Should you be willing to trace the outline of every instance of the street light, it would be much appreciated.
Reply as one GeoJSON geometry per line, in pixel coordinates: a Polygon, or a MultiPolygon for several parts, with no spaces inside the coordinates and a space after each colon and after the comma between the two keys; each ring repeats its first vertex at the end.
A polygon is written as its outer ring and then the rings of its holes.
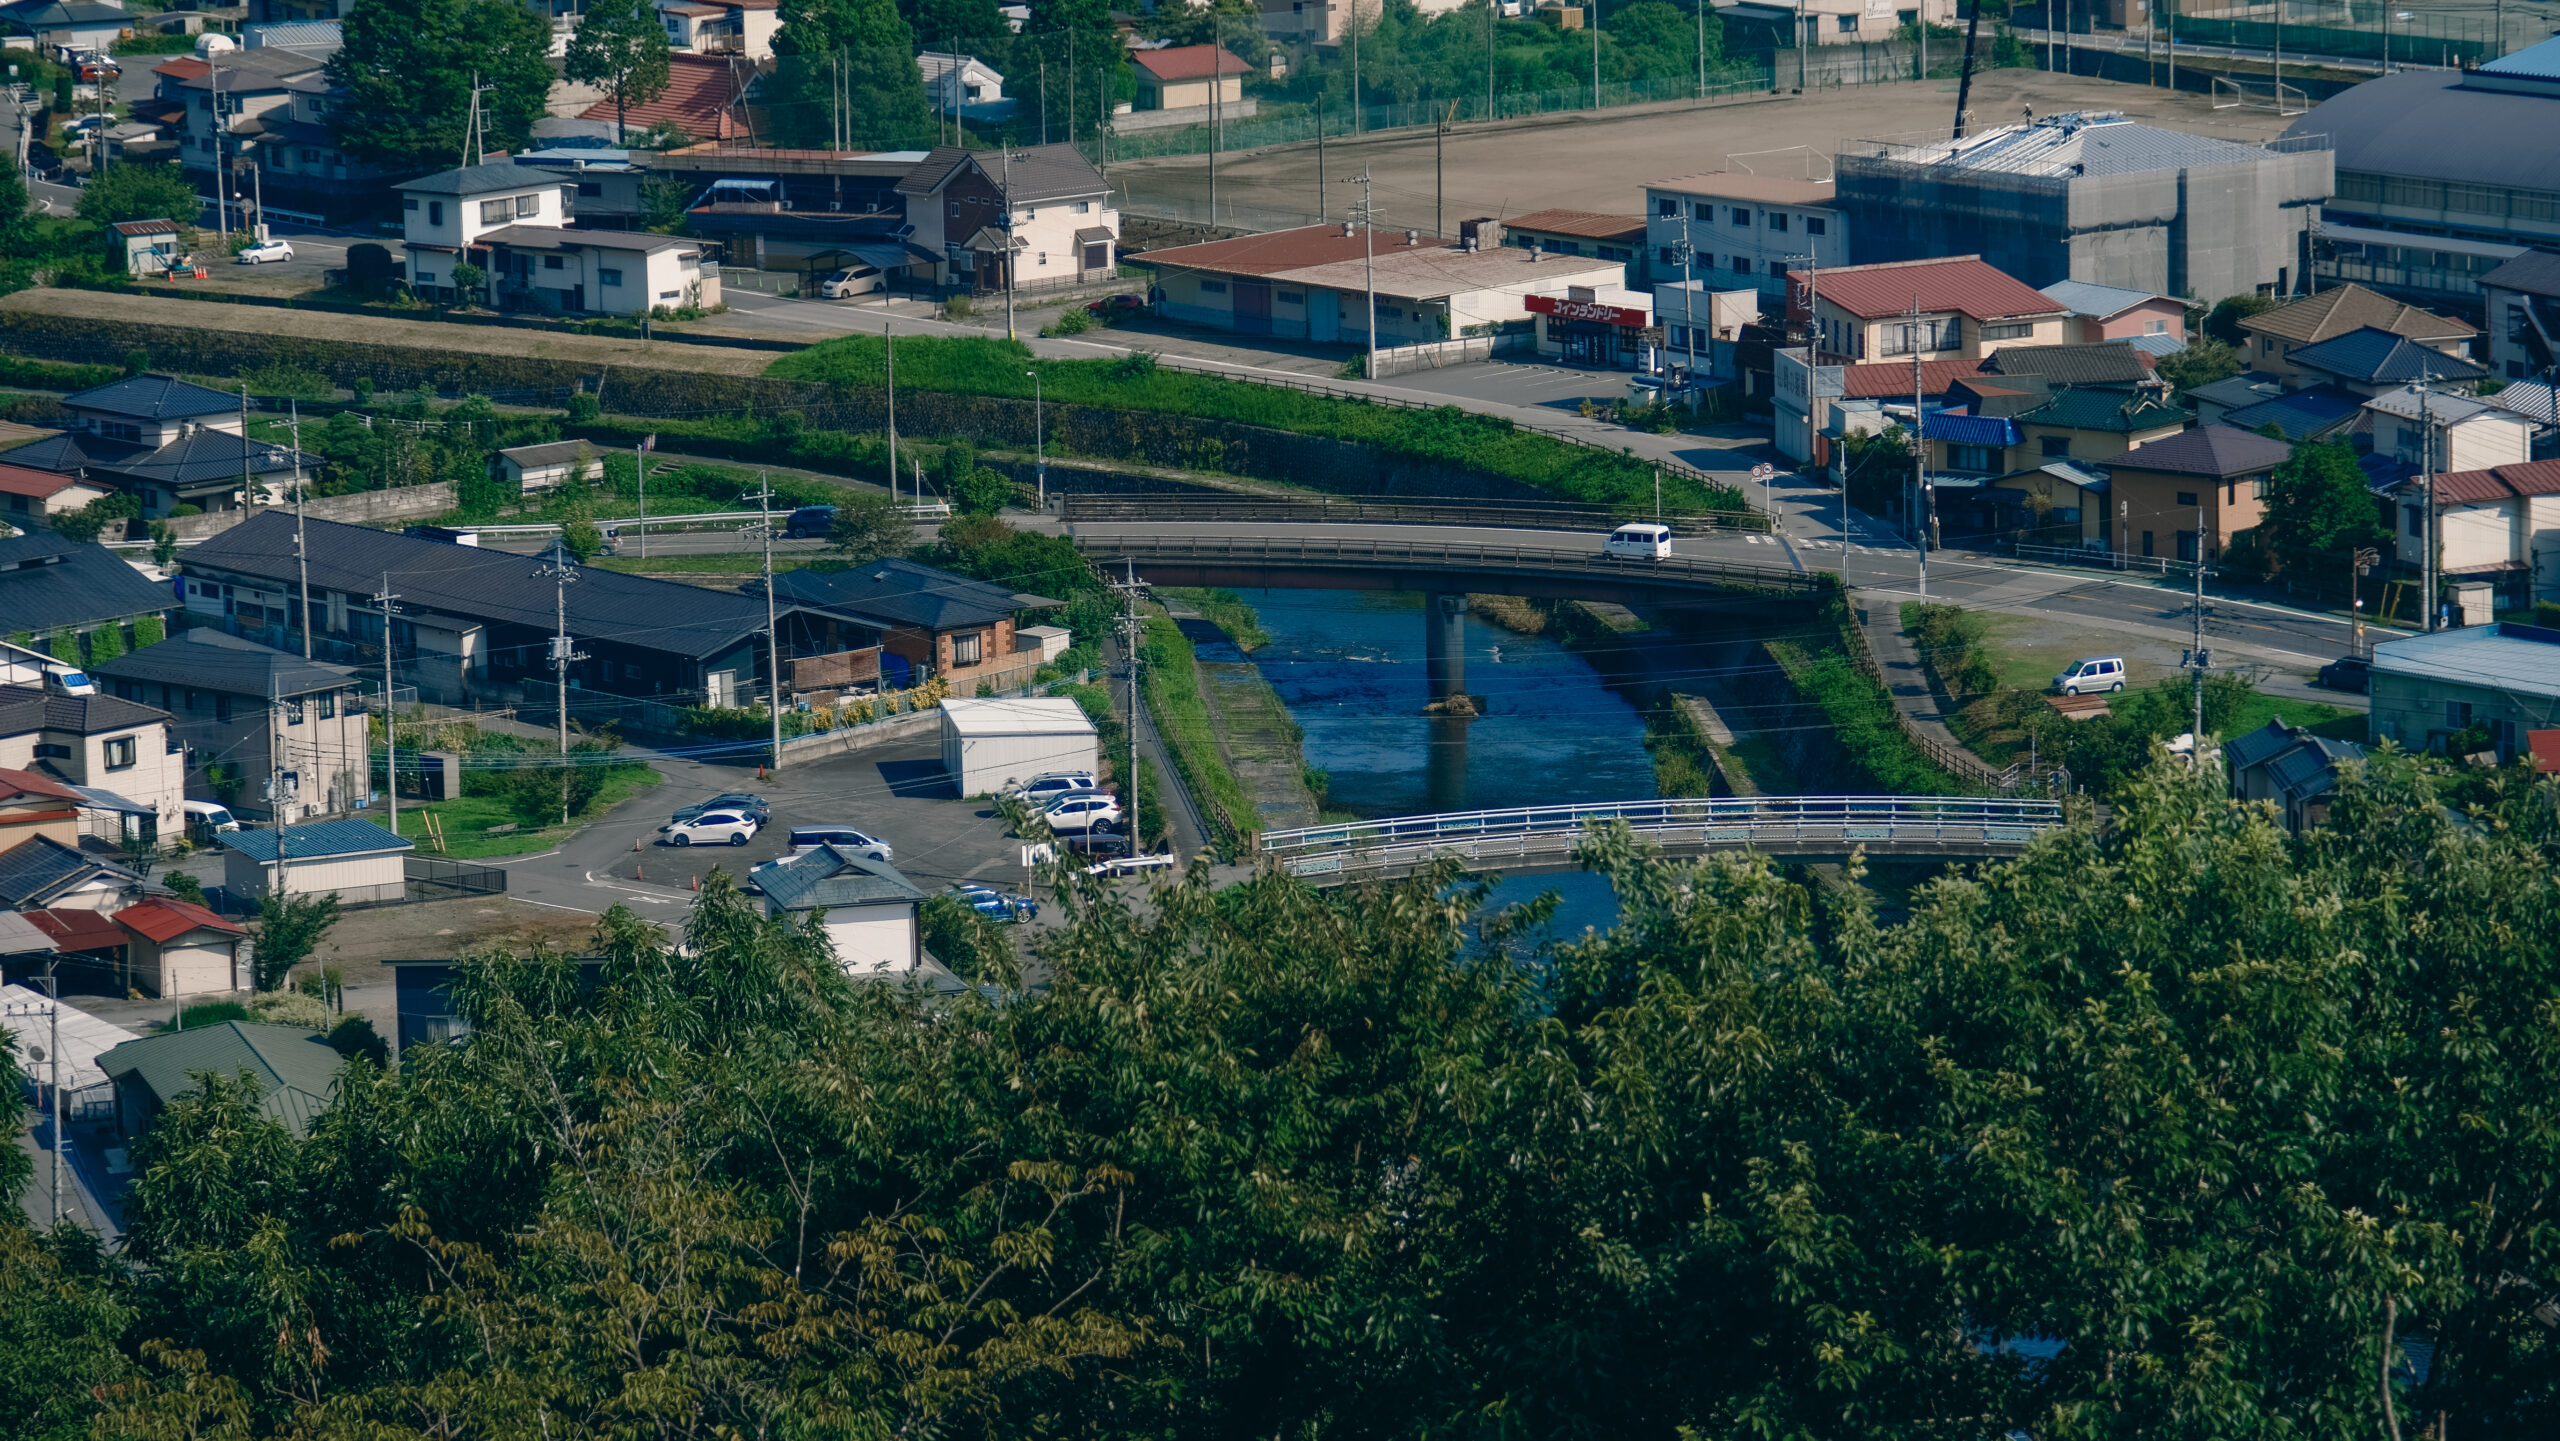
{"type": "Polygon", "coordinates": [[[1037,511],[1045,515],[1045,432],[1041,382],[1036,370],[1026,370],[1024,374],[1033,380],[1035,391],[1035,443],[1037,494],[1037,511]]]}

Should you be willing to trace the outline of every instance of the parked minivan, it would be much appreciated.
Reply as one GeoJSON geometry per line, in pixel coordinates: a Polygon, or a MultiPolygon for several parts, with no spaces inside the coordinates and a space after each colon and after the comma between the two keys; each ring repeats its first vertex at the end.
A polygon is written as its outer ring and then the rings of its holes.
{"type": "Polygon", "coordinates": [[[839,509],[832,505],[815,505],[796,508],[787,519],[784,529],[784,538],[824,538],[830,536],[839,509]]]}
{"type": "Polygon", "coordinates": [[[1652,560],[1670,557],[1672,553],[1672,532],[1668,526],[1656,523],[1630,523],[1620,527],[1605,540],[1603,550],[1605,555],[1617,558],[1652,560]]]}
{"type": "Polygon", "coordinates": [[[208,842],[213,834],[220,832],[235,832],[241,829],[240,823],[220,804],[207,801],[188,800],[182,802],[182,811],[190,838],[200,842],[208,842]]]}
{"type": "Polygon", "coordinates": [[[821,284],[821,297],[828,300],[857,298],[881,290],[884,285],[883,272],[877,267],[864,266],[839,270],[828,276],[821,284]]]}
{"type": "Polygon", "coordinates": [[[790,833],[790,853],[795,856],[808,853],[824,846],[832,846],[842,852],[864,856],[885,862],[892,860],[893,849],[890,843],[853,828],[838,826],[804,826],[793,828],[790,833]]]}
{"type": "Polygon", "coordinates": [[[2126,665],[2121,657],[2094,657],[2077,660],[2056,676],[2053,683],[2055,690],[2062,695],[2078,695],[2091,692],[2119,692],[2125,688],[2126,665]]]}

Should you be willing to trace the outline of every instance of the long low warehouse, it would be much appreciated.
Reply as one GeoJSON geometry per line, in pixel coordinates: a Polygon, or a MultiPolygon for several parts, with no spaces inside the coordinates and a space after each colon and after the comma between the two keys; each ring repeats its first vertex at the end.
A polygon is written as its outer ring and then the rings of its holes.
{"type": "Polygon", "coordinates": [[[943,765],[963,797],[993,795],[1012,783],[1055,772],[1095,773],[1099,757],[1097,729],[1074,700],[1027,698],[1023,699],[948,699],[941,702],[943,765]]]}

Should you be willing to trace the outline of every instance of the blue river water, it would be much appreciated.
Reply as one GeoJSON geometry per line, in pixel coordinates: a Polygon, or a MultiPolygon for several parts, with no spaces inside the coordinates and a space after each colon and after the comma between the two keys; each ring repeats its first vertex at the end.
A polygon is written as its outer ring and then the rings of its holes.
{"type": "MultiPolygon", "coordinates": [[[[1250,656],[1302,730],[1306,765],[1328,773],[1327,809],[1369,817],[1637,798],[1655,794],[1641,715],[1577,654],[1548,637],[1521,635],[1470,616],[1465,623],[1467,691],[1486,702],[1486,714],[1469,722],[1427,717],[1422,597],[1409,593],[1272,589],[1244,592],[1272,640],[1250,656]]],[[[1614,923],[1617,904],[1605,880],[1570,871],[1504,879],[1489,902],[1495,907],[1517,904],[1554,889],[1563,902],[1547,930],[1559,940],[1614,923]]]]}

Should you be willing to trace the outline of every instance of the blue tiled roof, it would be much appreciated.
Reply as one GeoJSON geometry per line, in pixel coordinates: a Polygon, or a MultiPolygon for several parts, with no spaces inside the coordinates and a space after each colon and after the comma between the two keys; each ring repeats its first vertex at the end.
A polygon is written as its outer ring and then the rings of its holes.
{"type": "Polygon", "coordinates": [[[2363,398],[2330,386],[2318,386],[2231,410],[2222,423],[2253,432],[2272,422],[2288,441],[2298,442],[2317,437],[2351,422],[2361,409],[2363,398]]]}
{"type": "MultiPolygon", "coordinates": [[[[350,819],[291,826],[284,830],[286,860],[357,855],[414,849],[413,843],[368,820],[350,819]]],[[[222,845],[263,863],[272,863],[277,857],[276,831],[270,830],[219,832],[215,838],[222,845]]]]}
{"type": "Polygon", "coordinates": [[[2499,75],[2512,75],[2548,79],[2560,79],[2560,35],[2478,66],[2479,71],[2499,75]]]}
{"type": "Polygon", "coordinates": [[[1923,422],[1923,439],[1943,440],[1955,444],[1988,446],[2005,448],[2019,443],[2019,433],[2014,422],[2006,418],[1962,415],[1938,412],[1925,415],[1923,422]]]}
{"type": "Polygon", "coordinates": [[[2156,358],[2175,354],[2186,348],[2186,342],[2176,335],[2163,334],[2128,337],[2125,342],[2140,351],[2150,354],[2156,358]]]}
{"type": "Polygon", "coordinates": [[[2368,326],[2292,351],[2291,358],[2296,365],[2370,383],[2407,383],[2429,378],[2458,381],[2479,379],[2488,373],[2477,365],[2418,344],[2379,327],[2368,326]]]}

